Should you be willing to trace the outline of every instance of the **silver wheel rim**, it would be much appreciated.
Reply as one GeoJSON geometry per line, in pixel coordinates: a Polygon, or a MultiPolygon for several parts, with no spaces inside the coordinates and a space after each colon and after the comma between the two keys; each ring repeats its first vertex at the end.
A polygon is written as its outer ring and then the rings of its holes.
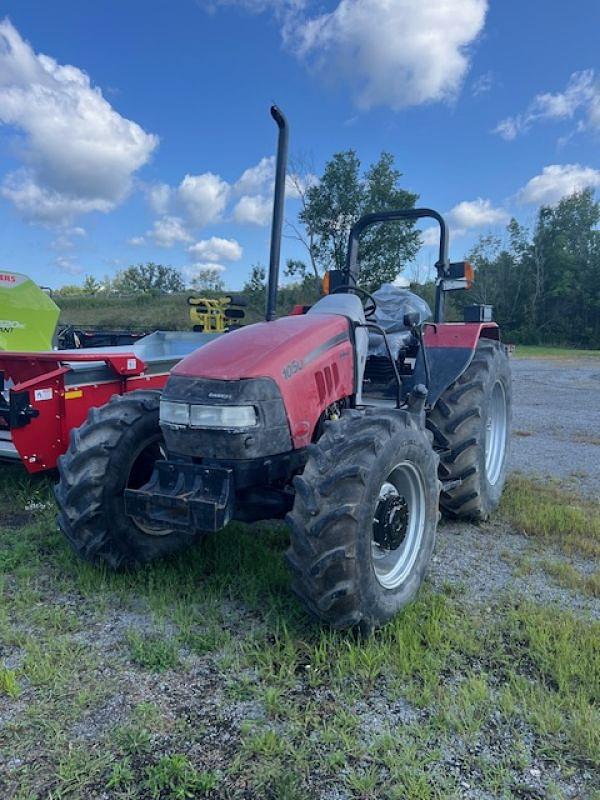
{"type": "Polygon", "coordinates": [[[505,389],[501,381],[496,381],[492,391],[486,424],[485,439],[485,470],[488,483],[493,486],[498,482],[504,462],[507,436],[507,410],[505,389]]]}
{"type": "MultiPolygon", "coordinates": [[[[405,582],[413,568],[419,552],[425,526],[425,495],[423,479],[419,470],[410,462],[401,462],[394,468],[381,486],[373,522],[371,545],[371,555],[374,572],[379,583],[386,589],[396,589],[405,582]],[[382,523],[381,514],[387,512],[389,515],[389,505],[395,503],[402,511],[401,529],[397,531],[402,543],[393,548],[382,546],[375,538],[377,527],[382,523]]],[[[392,518],[388,521],[393,528],[396,521],[392,518]]]]}

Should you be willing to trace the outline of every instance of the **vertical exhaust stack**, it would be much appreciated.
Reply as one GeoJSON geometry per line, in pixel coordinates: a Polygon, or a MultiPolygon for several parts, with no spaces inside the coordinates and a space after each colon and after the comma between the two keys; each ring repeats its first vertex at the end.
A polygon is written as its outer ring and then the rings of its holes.
{"type": "Polygon", "coordinates": [[[279,268],[284,211],[286,171],[287,166],[289,135],[289,127],[285,116],[277,106],[273,105],[271,109],[271,115],[279,128],[273,212],[270,251],[269,274],[267,290],[266,312],[265,317],[267,322],[275,319],[277,298],[279,268]]]}

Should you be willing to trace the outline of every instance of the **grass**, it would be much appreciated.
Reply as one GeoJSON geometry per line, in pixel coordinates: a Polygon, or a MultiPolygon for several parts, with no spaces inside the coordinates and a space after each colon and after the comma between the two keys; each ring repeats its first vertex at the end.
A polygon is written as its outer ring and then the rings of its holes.
{"type": "Polygon", "coordinates": [[[175,669],[179,664],[179,659],[177,643],[172,639],[161,634],[142,635],[136,631],[129,631],[127,637],[132,661],[139,666],[152,671],[161,672],[170,669],[175,669]]]}
{"type": "MultiPolygon", "coordinates": [[[[77,561],[55,529],[47,486],[34,484],[41,503],[28,513],[27,483],[18,494],[14,475],[0,475],[0,495],[11,499],[11,516],[0,523],[0,656],[8,662],[0,668],[0,764],[0,781],[8,798],[73,798],[97,796],[165,800],[193,797],[310,800],[321,795],[436,800],[463,796],[465,781],[493,798],[527,797],[531,768],[542,766],[544,796],[567,797],[565,786],[573,774],[584,796],[593,796],[599,762],[600,624],[516,597],[499,598],[493,606],[465,602],[462,592],[423,589],[417,601],[371,638],[360,639],[313,624],[292,598],[283,558],[286,541],[281,525],[231,526],[223,534],[206,539],[196,549],[133,573],[115,574],[77,561]]],[[[501,512],[534,537],[592,553],[597,507],[519,479],[510,483],[501,512]],[[568,517],[553,517],[551,505],[571,508],[568,517]],[[559,525],[574,527],[568,535],[559,525]]],[[[552,578],[567,581],[567,572],[552,578]]]]}
{"type": "Polygon", "coordinates": [[[191,326],[187,301],[188,293],[158,296],[144,295],[116,297],[86,296],[63,297],[59,295],[54,298],[60,308],[60,323],[80,325],[86,327],[103,327],[138,331],[169,330],[189,330],[191,326]]]}
{"type": "Polygon", "coordinates": [[[544,571],[553,578],[563,587],[594,597],[600,597],[600,570],[597,570],[590,574],[583,573],[571,564],[560,561],[550,560],[544,560],[542,564],[544,571]]]}
{"type": "Polygon", "coordinates": [[[218,774],[211,772],[198,772],[186,755],[176,754],[168,756],[164,756],[154,765],[148,766],[145,784],[149,792],[149,796],[158,800],[166,795],[173,800],[184,800],[192,798],[205,796],[218,786],[218,774]]]}
{"type": "Polygon", "coordinates": [[[11,698],[18,698],[20,691],[20,689],[17,677],[15,671],[4,666],[5,665],[0,664],[0,695],[5,695],[11,698]]]}
{"type": "Polygon", "coordinates": [[[523,345],[517,345],[515,350],[514,357],[519,358],[557,358],[561,359],[568,358],[581,358],[583,357],[596,358],[600,357],[600,350],[589,350],[555,346],[523,345]]]}
{"type": "Polygon", "coordinates": [[[558,543],[567,552],[579,552],[586,556],[598,557],[600,553],[600,503],[585,499],[551,482],[542,483],[519,475],[509,478],[500,506],[500,514],[518,531],[534,539],[558,543]]]}

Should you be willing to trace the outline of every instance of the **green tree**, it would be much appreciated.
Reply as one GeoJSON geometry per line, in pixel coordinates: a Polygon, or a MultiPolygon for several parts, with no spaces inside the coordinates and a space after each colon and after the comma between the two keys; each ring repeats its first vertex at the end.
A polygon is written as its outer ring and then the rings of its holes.
{"type": "Polygon", "coordinates": [[[456,293],[453,299],[459,308],[470,302],[484,302],[494,305],[496,319],[503,325],[505,338],[530,343],[570,344],[581,347],[600,348],[600,230],[600,204],[590,189],[564,198],[555,206],[543,206],[538,211],[532,232],[513,219],[508,226],[504,247],[494,237],[482,237],[468,256],[476,269],[473,292],[456,293]]]}
{"type": "Polygon", "coordinates": [[[225,284],[219,271],[215,268],[206,268],[198,270],[190,283],[194,289],[198,291],[206,291],[214,293],[219,293],[225,291],[225,284]]]}
{"type": "Polygon", "coordinates": [[[266,286],[266,268],[258,263],[252,266],[250,276],[245,283],[242,290],[247,293],[264,293],[266,286]]]}
{"type": "MultiPolygon", "coordinates": [[[[385,152],[362,176],[360,161],[353,150],[335,154],[326,165],[319,182],[308,187],[303,197],[299,220],[302,230],[295,229],[295,235],[306,247],[310,264],[299,261],[288,262],[287,274],[301,278],[311,273],[318,279],[327,269],[341,269],[345,262],[349,233],[352,225],[365,213],[413,207],[418,196],[400,188],[401,173],[395,168],[393,155],[385,152]]],[[[373,288],[393,279],[402,271],[404,264],[412,260],[420,247],[420,236],[413,223],[404,222],[379,226],[366,232],[362,238],[359,255],[361,266],[360,284],[368,288],[373,288]]]]}
{"type": "Polygon", "coordinates": [[[178,292],[186,289],[180,271],[174,268],[152,262],[144,264],[133,265],[118,273],[113,282],[113,287],[115,291],[126,294],[158,294],[164,292],[178,292]]]}
{"type": "Polygon", "coordinates": [[[83,294],[83,290],[82,286],[74,284],[65,284],[53,293],[66,297],[79,296],[83,294]]]}
{"type": "Polygon", "coordinates": [[[98,281],[91,275],[87,275],[84,280],[82,287],[82,293],[89,295],[94,295],[102,290],[102,284],[98,281]]]}

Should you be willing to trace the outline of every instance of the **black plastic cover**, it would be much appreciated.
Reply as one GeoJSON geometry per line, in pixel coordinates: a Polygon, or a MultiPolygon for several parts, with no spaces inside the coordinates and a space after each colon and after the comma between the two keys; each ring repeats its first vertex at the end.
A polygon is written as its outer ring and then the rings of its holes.
{"type": "Polygon", "coordinates": [[[237,459],[248,459],[285,453],[293,449],[285,406],[277,384],[271,378],[258,378],[230,381],[172,375],[167,382],[162,396],[165,400],[195,404],[228,406],[251,405],[256,409],[258,425],[243,429],[209,429],[175,428],[168,425],[162,426],[168,453],[217,460],[237,459]]]}
{"type": "Polygon", "coordinates": [[[493,321],[493,306],[481,304],[482,305],[469,305],[464,308],[464,323],[470,323],[489,322],[493,321]]]}

